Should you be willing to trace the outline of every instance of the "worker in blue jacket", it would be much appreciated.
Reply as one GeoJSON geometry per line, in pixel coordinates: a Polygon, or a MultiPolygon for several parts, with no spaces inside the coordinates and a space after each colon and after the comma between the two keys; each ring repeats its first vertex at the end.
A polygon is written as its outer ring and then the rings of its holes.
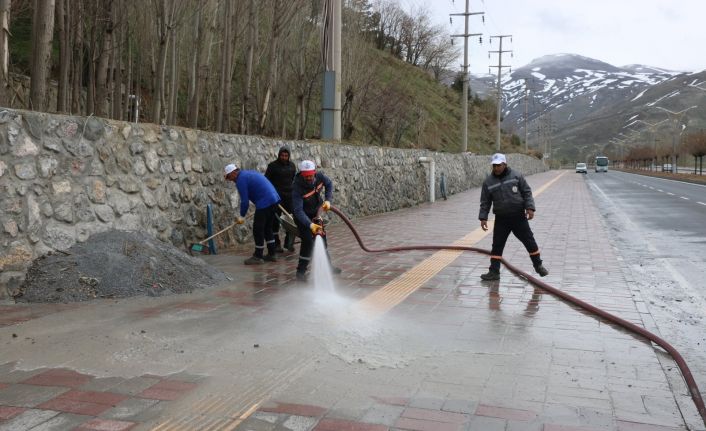
{"type": "MultiPolygon", "coordinates": [[[[300,172],[295,175],[292,190],[292,198],[293,214],[301,240],[299,259],[296,275],[298,280],[303,281],[307,279],[306,272],[312,255],[315,235],[323,233],[323,222],[320,216],[321,211],[329,211],[331,207],[331,201],[333,197],[333,182],[321,172],[317,172],[315,162],[308,160],[303,160],[299,167],[300,172]],[[323,199],[320,193],[324,192],[323,199]]],[[[339,268],[331,266],[332,272],[337,273],[342,272],[339,268]]],[[[326,237],[322,236],[324,240],[324,244],[327,245],[326,237]]]]}
{"type": "Polygon", "coordinates": [[[276,261],[276,250],[273,229],[275,217],[275,210],[280,199],[274,187],[264,175],[256,171],[248,170],[241,170],[234,164],[228,164],[224,170],[226,180],[235,182],[240,198],[240,214],[236,219],[236,224],[243,224],[251,201],[256,207],[253,220],[253,235],[255,243],[255,250],[253,256],[245,260],[245,265],[254,265],[261,264],[267,261],[272,262],[276,261]],[[264,255],[265,246],[267,246],[268,254],[264,255]]]}

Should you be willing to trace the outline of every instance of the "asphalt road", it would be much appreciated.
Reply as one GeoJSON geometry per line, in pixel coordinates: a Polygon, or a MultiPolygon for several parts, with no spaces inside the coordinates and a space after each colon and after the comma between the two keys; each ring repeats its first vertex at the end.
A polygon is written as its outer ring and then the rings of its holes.
{"type": "Polygon", "coordinates": [[[701,389],[706,387],[706,273],[706,186],[626,173],[612,171],[606,174],[589,173],[585,179],[604,218],[604,222],[611,233],[611,245],[619,250],[625,264],[632,272],[636,288],[640,290],[655,321],[657,332],[680,351],[690,365],[701,389]]]}

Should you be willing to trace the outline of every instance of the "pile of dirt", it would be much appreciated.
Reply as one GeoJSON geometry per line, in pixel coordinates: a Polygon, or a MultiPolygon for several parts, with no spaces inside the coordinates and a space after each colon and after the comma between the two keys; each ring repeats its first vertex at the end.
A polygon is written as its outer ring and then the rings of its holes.
{"type": "Polygon", "coordinates": [[[157,296],[174,293],[186,293],[198,288],[214,286],[228,280],[225,274],[170,244],[164,243],[143,233],[132,231],[111,230],[93,235],[84,243],[78,243],[66,251],[52,253],[35,259],[27,271],[26,278],[15,299],[19,302],[73,302],[90,300],[96,298],[120,298],[144,295],[157,296]]]}

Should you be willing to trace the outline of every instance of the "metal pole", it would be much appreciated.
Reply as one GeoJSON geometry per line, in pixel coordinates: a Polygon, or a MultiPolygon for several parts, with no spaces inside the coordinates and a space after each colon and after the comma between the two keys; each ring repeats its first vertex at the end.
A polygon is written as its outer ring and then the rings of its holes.
{"type": "Polygon", "coordinates": [[[529,87],[527,87],[527,79],[525,79],[525,152],[529,151],[529,144],[527,141],[527,99],[529,99],[529,87]]]}
{"type": "Polygon", "coordinates": [[[491,41],[494,38],[499,39],[499,51],[489,51],[489,53],[498,53],[498,65],[490,67],[498,67],[497,82],[497,123],[496,146],[498,153],[500,150],[501,122],[502,101],[501,82],[502,67],[511,67],[502,65],[502,55],[506,52],[513,52],[510,50],[505,51],[502,49],[503,43],[503,39],[507,37],[512,37],[512,35],[496,35],[494,36],[490,36],[491,41]]]}
{"type": "Polygon", "coordinates": [[[470,0],[466,0],[465,9],[465,13],[451,14],[451,16],[464,15],[464,34],[454,34],[450,37],[464,37],[464,61],[462,67],[462,108],[463,112],[462,127],[462,152],[468,152],[468,104],[469,82],[469,74],[468,70],[469,66],[468,53],[468,37],[473,36],[480,36],[482,33],[470,34],[469,31],[469,17],[472,15],[483,15],[483,12],[469,12],[470,4],[470,0]]]}
{"type": "Polygon", "coordinates": [[[342,23],[341,10],[341,0],[324,0],[324,21],[322,43],[322,54],[324,65],[321,123],[321,139],[340,141],[341,137],[341,31],[342,23]]]}
{"type": "Polygon", "coordinates": [[[334,31],[334,64],[335,78],[334,101],[334,112],[333,135],[333,139],[337,141],[341,141],[341,90],[342,86],[341,77],[342,32],[342,0],[334,0],[334,31]]]}
{"type": "Polygon", "coordinates": [[[468,72],[468,44],[469,22],[469,4],[470,0],[466,0],[465,5],[465,14],[464,19],[465,23],[464,30],[464,52],[463,75],[463,96],[462,107],[463,111],[462,132],[462,151],[463,153],[467,152],[468,144],[467,145],[468,135],[468,84],[469,79],[468,72]]]}
{"type": "Polygon", "coordinates": [[[501,142],[500,141],[501,135],[500,131],[501,125],[501,104],[502,100],[501,87],[502,60],[502,45],[503,39],[501,36],[499,39],[500,46],[499,44],[498,64],[497,85],[497,122],[496,145],[496,150],[500,153],[501,145],[500,147],[501,142]]]}

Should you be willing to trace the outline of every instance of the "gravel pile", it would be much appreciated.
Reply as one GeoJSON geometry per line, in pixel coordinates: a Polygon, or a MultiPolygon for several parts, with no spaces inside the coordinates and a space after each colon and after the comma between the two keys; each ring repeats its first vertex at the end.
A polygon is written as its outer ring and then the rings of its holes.
{"type": "Polygon", "coordinates": [[[186,293],[198,288],[214,286],[228,280],[225,274],[170,244],[164,243],[141,232],[112,230],[93,235],[85,242],[76,244],[65,252],[55,252],[35,259],[27,271],[26,278],[15,299],[19,302],[73,302],[90,300],[96,298],[120,298],[145,295],[158,296],[174,293],[186,293]]]}

